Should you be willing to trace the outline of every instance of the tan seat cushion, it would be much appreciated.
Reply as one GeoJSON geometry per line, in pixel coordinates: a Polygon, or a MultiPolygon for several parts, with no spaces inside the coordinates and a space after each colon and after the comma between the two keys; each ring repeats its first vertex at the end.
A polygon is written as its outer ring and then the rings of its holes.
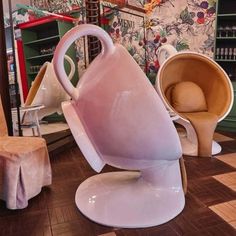
{"type": "Polygon", "coordinates": [[[207,105],[205,97],[203,92],[201,88],[196,84],[192,82],[188,81],[184,81],[176,84],[171,88],[171,104],[176,111],[179,112],[200,112],[207,111],[207,105]]]}
{"type": "Polygon", "coordinates": [[[210,157],[212,152],[212,143],[214,131],[216,127],[219,117],[215,114],[207,112],[207,105],[206,101],[205,96],[202,90],[198,85],[193,82],[187,81],[183,81],[172,85],[166,90],[165,94],[167,98],[172,106],[180,115],[189,120],[193,127],[197,135],[198,143],[198,156],[203,157],[210,157]]]}

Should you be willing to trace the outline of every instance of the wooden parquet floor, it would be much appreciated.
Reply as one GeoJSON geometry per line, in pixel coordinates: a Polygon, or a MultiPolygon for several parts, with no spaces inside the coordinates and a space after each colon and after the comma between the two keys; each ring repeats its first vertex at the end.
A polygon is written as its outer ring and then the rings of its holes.
{"type": "MultiPolygon", "coordinates": [[[[50,153],[53,175],[53,183],[50,187],[44,188],[40,194],[29,201],[29,205],[26,209],[13,211],[7,210],[3,201],[0,201],[0,236],[42,236],[48,236],[52,235],[57,236],[96,236],[100,235],[107,236],[176,236],[184,235],[191,236],[232,236],[236,235],[236,221],[230,216],[226,214],[228,218],[223,220],[225,213],[221,213],[223,208],[230,210],[222,204],[230,205],[226,202],[235,203],[236,197],[236,193],[232,188],[228,187],[223,180],[219,181],[213,176],[220,176],[229,173],[236,172],[235,166],[229,164],[228,161],[232,156],[228,157],[226,161],[221,161],[220,158],[208,158],[184,157],[185,161],[188,178],[188,191],[186,197],[186,205],[182,213],[168,223],[159,226],[143,229],[121,229],[102,226],[92,222],[82,215],[76,207],[74,200],[76,190],[79,184],[87,178],[96,174],[90,167],[84,158],[77,146],[66,148],[58,154],[50,153]]],[[[230,134],[228,133],[215,136],[223,147],[222,156],[236,152],[236,134],[230,134]]],[[[115,171],[116,169],[107,165],[102,172],[115,171]]]]}

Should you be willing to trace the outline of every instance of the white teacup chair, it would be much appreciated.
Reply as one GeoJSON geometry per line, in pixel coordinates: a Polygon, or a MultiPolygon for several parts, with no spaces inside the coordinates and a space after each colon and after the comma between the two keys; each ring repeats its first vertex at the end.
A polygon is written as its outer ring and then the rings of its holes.
{"type": "MultiPolygon", "coordinates": [[[[40,69],[35,79],[32,84],[24,104],[20,109],[21,128],[31,128],[33,136],[41,136],[40,121],[41,119],[54,113],[62,114],[61,104],[62,102],[71,99],[68,95],[63,89],[57,79],[54,70],[53,66],[51,62],[45,62],[40,69]]],[[[70,67],[70,72],[68,76],[69,80],[72,79],[75,72],[75,65],[73,61],[69,56],[65,55],[65,60],[69,63],[70,67]]],[[[13,124],[15,133],[18,133],[17,116],[16,109],[13,109],[12,112],[14,120],[13,124]]]]}
{"type": "Polygon", "coordinates": [[[185,199],[182,184],[179,160],[182,155],[180,142],[175,128],[161,100],[143,72],[124,47],[118,44],[114,45],[109,35],[103,30],[97,26],[84,24],[76,27],[70,31],[62,38],[55,51],[53,62],[57,77],[67,93],[72,97],[71,101],[64,102],[62,106],[64,114],[74,137],[85,157],[93,169],[100,173],[105,164],[134,171],[113,172],[96,175],[87,179],[78,187],[75,198],[76,203],[81,212],[90,219],[98,223],[109,226],[133,228],[155,226],[169,221],[181,212],[184,207],[185,199]],[[71,84],[66,75],[63,66],[64,55],[69,46],[78,38],[87,35],[93,35],[100,39],[103,47],[102,51],[90,65],[75,87],[71,84]]]}
{"type": "Polygon", "coordinates": [[[208,57],[198,53],[189,51],[177,53],[174,47],[170,45],[166,45],[159,48],[159,59],[161,66],[158,72],[155,86],[173,120],[185,128],[185,132],[180,132],[180,136],[183,152],[184,154],[194,156],[210,156],[219,153],[221,149],[220,145],[213,140],[213,136],[217,123],[224,119],[230,111],[233,103],[234,96],[231,82],[224,70],[218,64],[208,57]]]}
{"type": "MultiPolygon", "coordinates": [[[[62,113],[61,106],[61,102],[71,99],[63,89],[57,79],[54,70],[52,62],[45,62],[38,73],[30,89],[25,102],[24,106],[29,106],[42,105],[45,107],[38,111],[38,116],[40,121],[44,117],[52,114],[56,112],[60,115],[62,113]]],[[[70,72],[67,79],[71,80],[75,72],[75,65],[73,61],[69,56],[65,55],[65,60],[69,63],[70,67],[70,72]]]]}

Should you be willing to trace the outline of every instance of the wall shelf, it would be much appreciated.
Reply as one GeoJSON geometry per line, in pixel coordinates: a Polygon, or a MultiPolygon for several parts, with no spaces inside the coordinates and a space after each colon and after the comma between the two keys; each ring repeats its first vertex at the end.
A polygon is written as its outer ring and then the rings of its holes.
{"type": "Polygon", "coordinates": [[[227,13],[225,14],[218,14],[217,17],[223,17],[227,18],[236,17],[236,13],[227,13]]]}
{"type": "MultiPolygon", "coordinates": [[[[40,67],[47,61],[51,62],[54,54],[53,53],[58,43],[65,33],[69,31],[74,25],[71,21],[65,21],[60,18],[47,16],[35,20],[20,24],[16,27],[21,30],[21,39],[18,39],[18,41],[22,41],[22,47],[23,56],[18,60],[22,62],[20,70],[24,72],[22,78],[27,87],[26,89],[27,93],[30,88],[32,83],[36,76],[38,72],[32,72],[32,68],[36,66],[40,67]]],[[[73,44],[68,50],[66,54],[77,64],[76,59],[76,54],[73,44]]],[[[72,83],[75,85],[78,80],[78,71],[76,66],[76,71],[72,79],[72,83]]],[[[65,69],[67,73],[70,71],[69,63],[65,62],[65,69]]],[[[27,94],[24,94],[24,98],[26,98],[27,94]]],[[[18,55],[22,54],[22,53],[18,53],[18,55]]]]}
{"type": "Polygon", "coordinates": [[[28,75],[30,76],[34,76],[38,74],[38,70],[37,72],[29,72],[28,75]]]}
{"type": "Polygon", "coordinates": [[[60,39],[60,36],[58,35],[53,36],[49,37],[36,40],[30,41],[23,44],[26,45],[34,45],[32,44],[37,45],[46,44],[50,42],[56,41],[60,39]]]}
{"type": "Polygon", "coordinates": [[[234,90],[234,103],[230,113],[218,126],[218,129],[225,130],[236,131],[236,89],[236,81],[235,83],[236,75],[236,65],[235,67],[236,59],[236,0],[228,0],[226,1],[222,0],[218,0],[217,3],[216,28],[215,47],[214,56],[215,60],[226,72],[231,80],[234,90]],[[227,59],[227,58],[231,57],[229,56],[230,54],[232,59],[227,59]],[[225,57],[226,59],[220,59],[225,57]]]}
{"type": "Polygon", "coordinates": [[[236,60],[234,59],[215,59],[216,62],[236,62],[236,60]]]}
{"type": "MultiPolygon", "coordinates": [[[[52,17],[48,16],[24,23],[18,25],[17,28],[21,30],[21,38],[17,39],[17,44],[18,54],[20,65],[21,80],[24,99],[26,99],[29,90],[32,84],[38,73],[41,66],[46,62],[51,62],[53,57],[54,53],[53,53],[58,43],[67,31],[68,32],[75,25],[70,21],[65,21],[60,18],[54,16],[52,17]]],[[[71,46],[66,53],[73,61],[77,66],[76,53],[74,45],[71,46]]],[[[71,81],[75,86],[78,81],[78,69],[76,65],[76,71],[71,81]]],[[[55,114],[50,116],[54,121],[60,121],[64,120],[64,117],[55,114]]],[[[66,60],[65,65],[65,70],[68,75],[71,67],[66,60]]]]}
{"type": "Polygon", "coordinates": [[[26,60],[35,60],[48,58],[53,57],[54,54],[52,53],[48,54],[46,54],[34,56],[32,57],[26,58],[26,60]]]}
{"type": "Polygon", "coordinates": [[[216,37],[217,40],[236,40],[236,36],[234,37],[216,37]]]}

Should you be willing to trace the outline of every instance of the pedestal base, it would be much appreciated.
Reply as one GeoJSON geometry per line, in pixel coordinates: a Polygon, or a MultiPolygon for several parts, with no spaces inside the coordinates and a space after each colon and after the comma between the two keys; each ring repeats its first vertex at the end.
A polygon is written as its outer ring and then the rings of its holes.
{"type": "MultiPolygon", "coordinates": [[[[193,156],[198,156],[198,148],[197,144],[191,143],[187,137],[180,136],[180,138],[182,149],[184,155],[193,156]]],[[[222,148],[221,147],[217,142],[213,141],[212,144],[212,155],[215,155],[221,152],[222,148]]]]}
{"type": "MultiPolygon", "coordinates": [[[[156,186],[145,180],[141,176],[139,172],[123,171],[125,172],[113,172],[96,175],[87,179],[78,187],[75,198],[76,204],[80,211],[91,220],[103,225],[116,227],[129,228],[140,228],[154,226],[162,224],[170,220],[179,214],[183,210],[185,202],[184,194],[181,185],[164,186],[165,184],[163,180],[163,186],[156,186]]],[[[175,178],[178,183],[180,178],[175,178]]]]}

